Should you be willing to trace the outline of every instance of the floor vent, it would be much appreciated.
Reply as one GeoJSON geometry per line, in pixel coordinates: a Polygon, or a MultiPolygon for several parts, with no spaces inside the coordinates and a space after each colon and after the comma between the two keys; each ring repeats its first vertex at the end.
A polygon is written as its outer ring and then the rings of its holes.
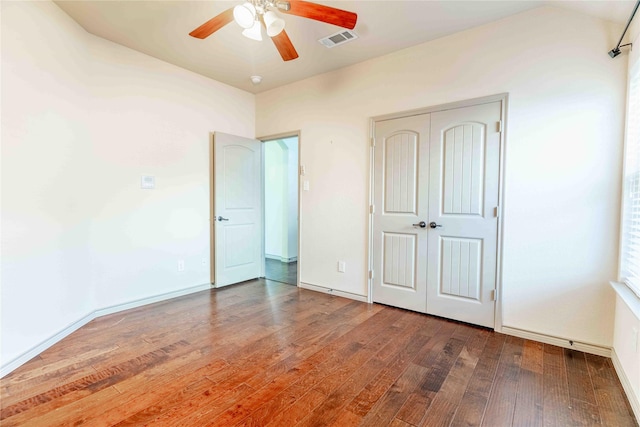
{"type": "Polygon", "coordinates": [[[350,30],[343,30],[341,31],[326,37],[319,40],[318,41],[326,47],[329,48],[335,47],[335,46],[349,42],[358,38],[358,35],[354,31],[350,30]]]}

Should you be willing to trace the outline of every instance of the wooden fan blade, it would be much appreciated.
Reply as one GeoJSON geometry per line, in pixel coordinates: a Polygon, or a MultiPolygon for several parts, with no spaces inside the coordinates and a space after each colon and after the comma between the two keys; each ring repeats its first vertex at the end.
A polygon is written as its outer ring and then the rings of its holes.
{"type": "Polygon", "coordinates": [[[278,11],[319,21],[335,25],[349,29],[353,29],[355,27],[357,20],[357,14],[352,12],[347,11],[302,0],[289,0],[290,5],[290,9],[287,11],[280,9],[278,11]]]}
{"type": "Polygon", "coordinates": [[[274,44],[279,52],[281,56],[284,61],[289,61],[298,58],[298,54],[295,48],[289,38],[284,29],[279,34],[271,38],[274,44]]]}
{"type": "Polygon", "coordinates": [[[233,8],[230,8],[211,19],[189,33],[189,35],[196,38],[203,39],[209,36],[223,27],[229,23],[233,20],[233,8]]]}

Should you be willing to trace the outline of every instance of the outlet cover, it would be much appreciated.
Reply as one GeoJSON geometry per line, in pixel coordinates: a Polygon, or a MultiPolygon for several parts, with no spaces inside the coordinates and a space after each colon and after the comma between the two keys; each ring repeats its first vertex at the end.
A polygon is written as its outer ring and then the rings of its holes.
{"type": "Polygon", "coordinates": [[[183,272],[185,269],[185,264],[184,260],[178,260],[177,265],[177,271],[179,272],[183,272]]]}

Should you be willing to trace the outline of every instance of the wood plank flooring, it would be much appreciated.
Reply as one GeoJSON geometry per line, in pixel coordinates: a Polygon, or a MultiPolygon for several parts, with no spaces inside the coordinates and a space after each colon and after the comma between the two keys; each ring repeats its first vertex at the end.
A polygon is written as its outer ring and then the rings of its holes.
{"type": "Polygon", "coordinates": [[[380,305],[370,305],[270,281],[258,280],[221,289],[206,291],[96,319],[1,380],[0,426],[144,426],[399,426],[637,426],[609,359],[499,334],[476,327],[380,305]]]}
{"type": "Polygon", "coordinates": [[[266,258],[265,261],[265,278],[271,280],[289,284],[292,285],[297,285],[297,262],[287,263],[272,259],[266,258]]]}

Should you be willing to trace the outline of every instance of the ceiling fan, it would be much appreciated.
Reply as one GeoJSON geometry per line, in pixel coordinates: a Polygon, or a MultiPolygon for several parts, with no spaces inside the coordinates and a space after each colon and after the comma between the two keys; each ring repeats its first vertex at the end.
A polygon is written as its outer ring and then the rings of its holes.
{"type": "Polygon", "coordinates": [[[284,13],[311,19],[350,29],[355,27],[358,15],[355,13],[303,0],[248,0],[244,3],[228,9],[203,24],[188,34],[196,38],[204,39],[234,20],[244,29],[242,34],[255,40],[262,40],[262,27],[266,28],[267,32],[284,61],[288,61],[298,58],[298,54],[284,29],[285,22],[275,14],[274,10],[284,13]]]}

